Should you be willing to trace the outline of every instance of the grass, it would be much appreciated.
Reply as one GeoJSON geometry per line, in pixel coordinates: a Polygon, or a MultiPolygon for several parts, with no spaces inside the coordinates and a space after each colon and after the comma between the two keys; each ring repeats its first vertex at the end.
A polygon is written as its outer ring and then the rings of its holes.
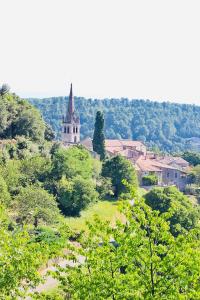
{"type": "MultiPolygon", "coordinates": [[[[118,209],[118,201],[99,201],[85,210],[81,212],[81,216],[79,217],[71,217],[65,218],[66,223],[72,230],[76,230],[78,231],[83,230],[87,230],[86,220],[92,222],[93,219],[96,214],[101,220],[111,222],[111,225],[115,223],[116,219],[118,219],[122,220],[123,218],[118,209]]],[[[139,197],[142,197],[146,192],[144,189],[140,188],[139,187],[138,192],[139,197]]]]}
{"type": "Polygon", "coordinates": [[[87,230],[86,220],[91,222],[96,214],[100,219],[105,221],[109,221],[112,223],[118,218],[120,218],[120,214],[118,210],[118,205],[117,201],[99,201],[84,211],[81,212],[81,216],[79,217],[69,217],[65,219],[67,224],[71,229],[76,230],[87,230]]]}

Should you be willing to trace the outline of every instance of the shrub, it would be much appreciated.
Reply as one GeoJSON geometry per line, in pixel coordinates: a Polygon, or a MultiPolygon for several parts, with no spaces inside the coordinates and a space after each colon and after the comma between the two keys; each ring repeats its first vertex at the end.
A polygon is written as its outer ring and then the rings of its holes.
{"type": "Polygon", "coordinates": [[[142,183],[144,186],[148,186],[157,185],[158,183],[158,178],[155,174],[152,174],[144,176],[142,178],[142,183]]]}

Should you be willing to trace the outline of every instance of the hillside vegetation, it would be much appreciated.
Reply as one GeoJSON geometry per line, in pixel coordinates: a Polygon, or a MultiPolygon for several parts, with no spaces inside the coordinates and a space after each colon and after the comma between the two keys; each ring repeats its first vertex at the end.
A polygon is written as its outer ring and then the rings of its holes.
{"type": "MultiPolygon", "coordinates": [[[[57,269],[54,275],[59,282],[59,289],[51,295],[39,293],[32,294],[30,299],[83,299],[200,299],[199,275],[200,255],[200,232],[199,221],[200,213],[198,203],[193,203],[175,187],[155,188],[146,193],[138,188],[137,174],[131,162],[120,156],[97,160],[81,145],[66,148],[62,144],[54,142],[52,130],[44,121],[39,111],[26,101],[9,92],[6,87],[0,90],[0,104],[2,112],[0,122],[0,281],[0,300],[10,300],[27,299],[27,292],[38,286],[42,279],[39,269],[54,258],[69,259],[73,265],[57,269]],[[74,262],[82,256],[82,264],[74,262]]],[[[195,180],[195,185],[199,184],[199,167],[196,166],[190,180],[195,180]]]]}
{"type": "MultiPolygon", "coordinates": [[[[105,132],[106,138],[115,139],[131,139],[144,141],[147,145],[167,151],[172,151],[176,152],[188,149],[194,149],[199,147],[200,131],[200,107],[194,105],[176,104],[165,102],[161,103],[145,100],[111,99],[95,100],[80,98],[75,98],[75,102],[76,108],[80,115],[81,125],[81,137],[92,137],[93,133],[96,112],[100,110],[104,112],[105,120],[105,132]]],[[[67,97],[54,97],[46,99],[30,99],[30,102],[41,111],[46,121],[52,126],[58,138],[60,136],[62,115],[66,108],[67,104],[67,97]]]]}

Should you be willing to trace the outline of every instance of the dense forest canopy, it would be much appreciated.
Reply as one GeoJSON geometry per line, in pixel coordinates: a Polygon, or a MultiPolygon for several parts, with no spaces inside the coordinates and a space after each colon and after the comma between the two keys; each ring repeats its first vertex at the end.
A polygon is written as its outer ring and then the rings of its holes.
{"type": "MultiPolygon", "coordinates": [[[[161,103],[144,100],[112,99],[105,99],[101,100],[95,99],[75,98],[75,102],[76,108],[80,115],[81,123],[81,138],[92,137],[93,133],[96,112],[99,110],[104,112],[105,120],[105,134],[106,138],[115,139],[131,139],[144,141],[148,146],[160,149],[166,151],[182,151],[188,149],[199,150],[200,140],[200,107],[195,105],[179,104],[165,102],[161,103]]],[[[60,137],[62,114],[65,112],[67,104],[67,97],[54,97],[46,99],[29,99],[29,101],[41,111],[47,123],[50,123],[56,133],[58,138],[60,137]]]]}

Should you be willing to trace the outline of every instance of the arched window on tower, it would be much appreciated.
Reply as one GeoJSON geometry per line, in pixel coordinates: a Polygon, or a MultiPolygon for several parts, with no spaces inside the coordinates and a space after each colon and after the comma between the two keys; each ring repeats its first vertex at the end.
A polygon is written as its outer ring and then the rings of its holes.
{"type": "Polygon", "coordinates": [[[66,133],[66,125],[64,128],[64,133],[66,133]]]}
{"type": "Polygon", "coordinates": [[[78,127],[76,127],[76,133],[78,133],[78,127]]]}
{"type": "Polygon", "coordinates": [[[70,133],[70,129],[68,125],[67,130],[68,135],[70,133]]]}
{"type": "Polygon", "coordinates": [[[73,133],[75,133],[75,127],[73,127],[73,133]]]}

